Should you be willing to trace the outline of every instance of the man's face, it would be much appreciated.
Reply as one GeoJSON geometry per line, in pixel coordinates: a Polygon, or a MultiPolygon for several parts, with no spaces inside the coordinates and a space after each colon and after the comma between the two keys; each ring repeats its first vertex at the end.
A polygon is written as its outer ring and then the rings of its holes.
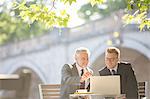
{"type": "Polygon", "coordinates": [[[83,68],[87,67],[89,59],[88,61],[88,54],[85,52],[79,52],[81,53],[76,53],[75,58],[76,62],[79,66],[83,68]]]}
{"type": "Polygon", "coordinates": [[[107,68],[111,69],[115,67],[116,66],[117,66],[119,60],[117,54],[115,53],[110,53],[106,52],[105,55],[105,63],[107,67],[107,68]]]}

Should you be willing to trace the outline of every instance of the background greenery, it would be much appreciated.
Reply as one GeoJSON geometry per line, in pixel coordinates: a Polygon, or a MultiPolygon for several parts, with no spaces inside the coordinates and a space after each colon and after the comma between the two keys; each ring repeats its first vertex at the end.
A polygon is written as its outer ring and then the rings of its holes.
{"type": "MultiPolygon", "coordinates": [[[[14,10],[12,6],[12,8],[8,8],[8,3],[4,2],[3,2],[0,8],[3,9],[0,13],[0,45],[7,44],[5,43],[12,42],[16,42],[18,41],[27,39],[32,38],[35,36],[39,36],[48,31],[45,27],[46,26],[41,25],[39,22],[35,21],[34,22],[30,24],[23,22],[23,20],[18,17],[19,13],[19,10],[17,9],[14,10]]],[[[30,4],[36,3],[34,2],[30,2],[30,4]]]]}
{"type": "MultiPolygon", "coordinates": [[[[69,4],[70,6],[74,3],[79,2],[76,0],[48,0],[52,2],[49,8],[45,3],[44,5],[44,0],[30,0],[29,2],[24,0],[17,0],[15,1],[13,6],[7,5],[9,4],[7,1],[3,0],[3,3],[1,0],[0,7],[0,45],[5,44],[9,42],[14,42],[26,39],[32,38],[36,36],[40,36],[48,31],[48,28],[59,27],[67,27],[67,24],[70,18],[70,15],[64,10],[58,9],[55,7],[55,3],[60,2],[65,4],[63,5],[65,5],[69,4]]],[[[148,15],[148,14],[150,10],[150,0],[89,0],[90,2],[89,3],[82,6],[78,12],[79,16],[87,21],[91,20],[93,18],[90,18],[96,14],[98,14],[102,17],[108,16],[115,11],[122,9],[124,9],[126,13],[126,14],[123,18],[124,23],[127,24],[134,22],[134,24],[139,24],[140,31],[141,30],[150,30],[150,19],[148,15]]]]}
{"type": "Polygon", "coordinates": [[[79,9],[78,14],[80,17],[81,18],[86,19],[84,20],[88,21],[92,19],[90,18],[96,14],[99,14],[99,16],[104,17],[111,15],[111,13],[112,13],[121,9],[125,9],[127,6],[127,1],[125,0],[108,0],[108,1],[100,5],[95,5],[93,6],[89,3],[84,5],[79,9]]]}

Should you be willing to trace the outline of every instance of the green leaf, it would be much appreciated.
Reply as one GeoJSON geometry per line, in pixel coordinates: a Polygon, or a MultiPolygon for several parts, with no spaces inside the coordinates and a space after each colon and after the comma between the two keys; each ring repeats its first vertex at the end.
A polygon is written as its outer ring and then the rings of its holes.
{"type": "Polygon", "coordinates": [[[105,0],[90,0],[91,5],[93,6],[97,4],[101,4],[104,3],[105,0]]]}

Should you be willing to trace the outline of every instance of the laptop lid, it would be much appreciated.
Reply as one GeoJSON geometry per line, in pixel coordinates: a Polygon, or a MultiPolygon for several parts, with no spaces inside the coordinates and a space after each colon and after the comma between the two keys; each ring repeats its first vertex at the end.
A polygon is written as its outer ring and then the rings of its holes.
{"type": "Polygon", "coordinates": [[[90,92],[95,93],[93,94],[108,95],[117,95],[121,94],[120,89],[120,76],[119,75],[115,76],[117,75],[113,76],[92,76],[90,79],[90,92]]]}

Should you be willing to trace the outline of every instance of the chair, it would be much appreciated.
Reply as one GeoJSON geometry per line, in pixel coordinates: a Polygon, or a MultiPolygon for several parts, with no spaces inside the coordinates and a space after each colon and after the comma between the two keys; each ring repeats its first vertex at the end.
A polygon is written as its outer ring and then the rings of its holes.
{"type": "Polygon", "coordinates": [[[144,99],[142,98],[147,97],[147,82],[142,81],[144,82],[138,82],[138,89],[139,99],[144,99]]]}
{"type": "Polygon", "coordinates": [[[60,99],[60,84],[39,84],[39,87],[40,99],[60,99]]]}

